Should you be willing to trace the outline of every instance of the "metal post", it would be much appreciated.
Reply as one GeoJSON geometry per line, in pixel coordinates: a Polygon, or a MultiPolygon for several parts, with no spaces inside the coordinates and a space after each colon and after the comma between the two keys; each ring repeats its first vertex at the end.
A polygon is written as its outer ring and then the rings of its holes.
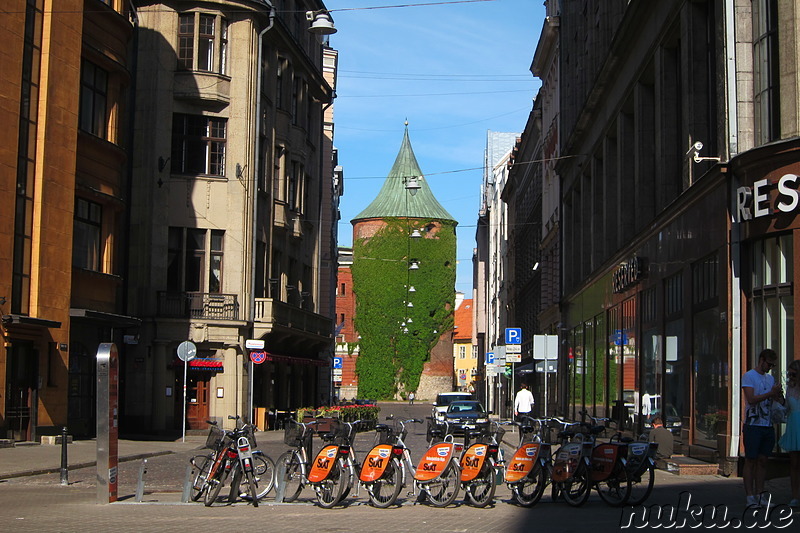
{"type": "Polygon", "coordinates": [[[190,499],[190,493],[193,481],[194,466],[191,462],[187,467],[184,481],[182,494],[181,501],[183,503],[188,503],[190,499]]]}
{"type": "Polygon", "coordinates": [[[135,497],[135,501],[140,503],[143,499],[144,487],[144,477],[146,473],[147,459],[143,459],[139,471],[136,492],[135,497]]]}
{"type": "Polygon", "coordinates": [[[186,426],[187,397],[187,377],[188,361],[184,361],[183,368],[184,366],[183,379],[183,406],[182,429],[182,442],[185,442],[186,426]]]}
{"type": "Polygon", "coordinates": [[[285,461],[279,461],[276,467],[275,474],[276,472],[276,482],[275,487],[276,491],[275,500],[273,500],[277,503],[283,503],[285,495],[286,485],[286,478],[287,466],[285,461]]]}
{"type": "Polygon", "coordinates": [[[67,441],[67,427],[63,427],[61,434],[61,462],[60,479],[61,485],[68,485],[68,464],[67,441]]]}

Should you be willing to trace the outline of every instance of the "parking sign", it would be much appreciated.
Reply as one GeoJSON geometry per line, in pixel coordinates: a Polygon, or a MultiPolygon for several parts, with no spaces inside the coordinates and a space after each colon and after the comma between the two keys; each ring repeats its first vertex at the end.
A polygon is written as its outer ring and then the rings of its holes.
{"type": "Polygon", "coordinates": [[[487,352],[486,355],[486,364],[489,365],[493,365],[495,362],[495,356],[494,352],[487,352]]]}
{"type": "Polygon", "coordinates": [[[506,345],[522,344],[522,332],[521,328],[505,328],[505,335],[506,345]]]}
{"type": "Polygon", "coordinates": [[[341,357],[333,357],[333,369],[342,369],[343,367],[343,358],[341,357]]]}

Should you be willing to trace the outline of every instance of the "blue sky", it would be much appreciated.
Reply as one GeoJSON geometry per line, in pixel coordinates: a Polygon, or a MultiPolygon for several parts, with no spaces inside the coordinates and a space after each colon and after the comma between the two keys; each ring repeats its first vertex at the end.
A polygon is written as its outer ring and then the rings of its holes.
{"type": "Polygon", "coordinates": [[[350,221],[374,199],[393,164],[401,144],[406,118],[413,150],[434,195],[458,222],[458,266],[456,290],[472,295],[472,259],[487,131],[522,132],[540,84],[529,70],[544,18],[544,9],[542,0],[503,0],[377,9],[372,8],[437,2],[441,0],[325,0],[339,32],[331,36],[330,45],[339,51],[339,73],[334,115],[335,141],[345,178],[345,194],[341,202],[342,218],[338,227],[340,246],[352,245],[352,226],[350,221]]]}

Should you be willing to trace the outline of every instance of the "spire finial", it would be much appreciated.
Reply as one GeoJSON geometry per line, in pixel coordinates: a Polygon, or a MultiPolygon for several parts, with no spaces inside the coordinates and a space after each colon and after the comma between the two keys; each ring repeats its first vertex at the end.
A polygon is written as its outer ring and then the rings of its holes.
{"type": "Polygon", "coordinates": [[[407,128],[409,124],[408,119],[407,121],[407,117],[404,123],[405,127],[407,128]]]}

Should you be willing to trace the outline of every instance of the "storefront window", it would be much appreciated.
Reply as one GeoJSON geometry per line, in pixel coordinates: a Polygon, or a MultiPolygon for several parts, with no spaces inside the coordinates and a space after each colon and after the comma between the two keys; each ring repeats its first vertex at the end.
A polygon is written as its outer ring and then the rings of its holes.
{"type": "MultiPolygon", "coordinates": [[[[687,381],[689,374],[689,363],[684,351],[684,320],[680,318],[683,311],[683,279],[681,273],[664,280],[664,291],[665,303],[664,310],[667,321],[665,327],[664,350],[665,367],[664,390],[664,412],[672,415],[678,427],[682,427],[686,415],[687,381]]],[[[678,441],[682,438],[682,434],[676,429],[672,431],[678,441]]]]}
{"type": "Polygon", "coordinates": [[[591,414],[596,416],[595,399],[595,371],[596,355],[594,333],[594,324],[592,319],[584,323],[585,348],[584,353],[584,409],[591,414]]]}
{"type": "Polygon", "coordinates": [[[794,329],[793,290],[793,257],[792,234],[786,234],[756,242],[753,246],[753,273],[752,278],[750,350],[748,368],[752,368],[761,350],[768,348],[775,350],[779,357],[778,365],[771,371],[777,381],[786,387],[786,367],[795,358],[793,342],[794,329]]]}
{"type": "Polygon", "coordinates": [[[604,341],[606,337],[605,319],[603,314],[600,314],[595,317],[595,325],[594,329],[595,335],[595,394],[596,416],[603,417],[607,417],[611,414],[608,408],[609,404],[608,397],[607,382],[606,378],[608,365],[608,358],[605,351],[606,345],[604,341]]]}

